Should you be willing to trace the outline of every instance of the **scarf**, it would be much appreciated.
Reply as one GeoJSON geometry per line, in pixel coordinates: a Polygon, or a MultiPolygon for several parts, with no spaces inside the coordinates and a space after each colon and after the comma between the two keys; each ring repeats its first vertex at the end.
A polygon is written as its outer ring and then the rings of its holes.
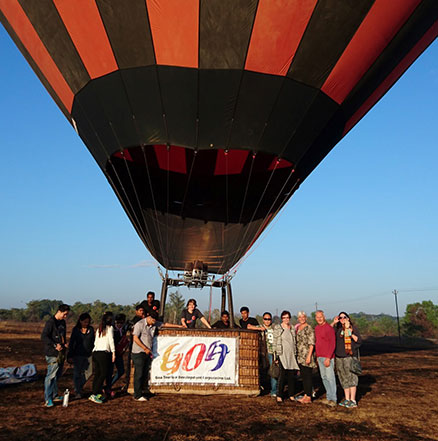
{"type": "Polygon", "coordinates": [[[352,339],[351,337],[352,333],[352,329],[350,328],[345,328],[345,325],[343,325],[343,328],[341,332],[341,337],[345,338],[344,339],[345,351],[347,355],[353,355],[352,348],[352,339]]]}

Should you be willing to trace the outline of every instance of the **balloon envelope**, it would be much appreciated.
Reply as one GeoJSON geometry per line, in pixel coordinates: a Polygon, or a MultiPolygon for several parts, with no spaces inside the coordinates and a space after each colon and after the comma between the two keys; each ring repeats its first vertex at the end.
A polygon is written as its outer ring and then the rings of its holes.
{"type": "Polygon", "coordinates": [[[95,0],[0,0],[0,20],[60,108],[78,132],[109,181],[143,242],[157,260],[168,269],[183,270],[186,262],[200,260],[207,264],[210,272],[225,273],[240,260],[298,187],[334,146],[386,92],[438,34],[438,3],[434,0],[364,0],[352,2],[341,0],[274,1],[270,0],[95,0]]]}

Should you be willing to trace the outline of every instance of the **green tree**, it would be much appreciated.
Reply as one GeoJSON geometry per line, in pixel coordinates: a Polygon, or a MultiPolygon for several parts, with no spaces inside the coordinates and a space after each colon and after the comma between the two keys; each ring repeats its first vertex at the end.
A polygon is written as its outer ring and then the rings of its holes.
{"type": "Polygon", "coordinates": [[[386,336],[392,335],[396,335],[398,331],[397,327],[397,323],[395,319],[386,315],[381,317],[378,321],[380,330],[381,330],[383,335],[386,336]]]}
{"type": "Polygon", "coordinates": [[[182,295],[177,291],[169,293],[169,301],[166,303],[164,320],[169,323],[180,324],[181,314],[185,306],[185,301],[182,295]]]}
{"type": "Polygon", "coordinates": [[[434,305],[432,301],[424,301],[407,305],[405,315],[402,322],[403,333],[410,336],[429,338],[434,338],[438,337],[438,305],[434,305]]]}
{"type": "Polygon", "coordinates": [[[354,323],[358,328],[361,335],[370,335],[369,331],[370,325],[370,321],[364,314],[360,313],[358,314],[353,314],[352,313],[351,318],[354,323]]]}
{"type": "Polygon", "coordinates": [[[41,300],[32,300],[26,304],[27,307],[25,312],[28,321],[40,321],[49,317],[55,314],[60,304],[64,302],[61,300],[55,300],[43,299],[41,300]]]}
{"type": "MultiPolygon", "coordinates": [[[[220,314],[220,310],[217,308],[216,308],[211,311],[210,324],[212,324],[219,320],[220,320],[221,315],[220,314]]],[[[209,311],[205,311],[204,314],[204,315],[208,321],[209,318],[209,311]]]]}

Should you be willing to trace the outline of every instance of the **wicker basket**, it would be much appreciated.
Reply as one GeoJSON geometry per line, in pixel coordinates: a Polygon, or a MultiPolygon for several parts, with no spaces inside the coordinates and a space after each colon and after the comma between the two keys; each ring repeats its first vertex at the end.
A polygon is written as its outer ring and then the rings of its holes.
{"type": "MultiPolygon", "coordinates": [[[[227,337],[237,337],[238,341],[238,385],[219,385],[207,384],[203,385],[182,383],[177,383],[161,385],[150,385],[150,391],[154,393],[169,393],[192,394],[204,395],[219,394],[237,394],[253,396],[257,396],[260,392],[259,367],[260,332],[256,331],[237,329],[224,330],[196,329],[180,329],[165,328],[159,331],[159,335],[168,336],[199,336],[212,337],[216,336],[227,337]]],[[[134,368],[131,363],[130,381],[128,392],[133,395],[133,388],[134,368]]]]}

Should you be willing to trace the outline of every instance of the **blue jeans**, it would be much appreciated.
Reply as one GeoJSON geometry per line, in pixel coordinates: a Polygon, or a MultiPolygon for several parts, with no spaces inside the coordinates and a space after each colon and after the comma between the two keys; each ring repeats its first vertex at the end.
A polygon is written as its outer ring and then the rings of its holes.
{"type": "Polygon", "coordinates": [[[44,383],[44,395],[45,401],[52,400],[58,395],[58,391],[57,380],[61,376],[62,372],[63,365],[57,363],[57,357],[53,356],[45,356],[48,365],[47,368],[47,372],[44,383]]]}
{"type": "MultiPolygon", "coordinates": [[[[270,392],[271,396],[275,396],[277,391],[277,385],[278,381],[276,378],[270,377],[271,390],[270,392]]],[[[271,366],[273,362],[273,354],[268,353],[267,355],[269,363],[269,366],[271,366]]]]}
{"type": "Polygon", "coordinates": [[[331,359],[329,367],[326,367],[324,364],[325,357],[317,357],[318,364],[321,378],[324,386],[326,390],[326,394],[327,400],[337,402],[336,381],[334,367],[334,359],[331,359]]]}

